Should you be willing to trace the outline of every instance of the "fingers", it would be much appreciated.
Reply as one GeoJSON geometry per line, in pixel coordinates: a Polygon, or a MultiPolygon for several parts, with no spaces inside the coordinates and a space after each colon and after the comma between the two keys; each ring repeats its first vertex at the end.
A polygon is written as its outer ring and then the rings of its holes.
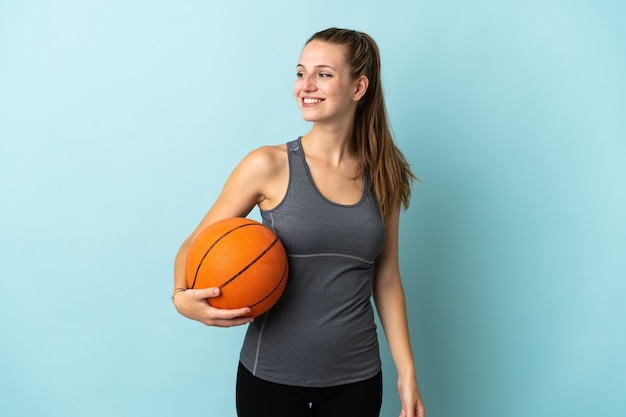
{"type": "Polygon", "coordinates": [[[217,319],[213,319],[208,322],[203,323],[208,326],[219,327],[225,328],[234,327],[250,323],[255,320],[249,316],[244,318],[230,319],[225,320],[217,319]]]}
{"type": "Polygon", "coordinates": [[[212,307],[209,307],[210,312],[211,316],[215,319],[224,320],[230,320],[238,318],[244,318],[249,319],[252,317],[243,317],[249,315],[251,312],[251,308],[247,307],[236,309],[220,309],[212,307]]]}
{"type": "Polygon", "coordinates": [[[210,326],[225,327],[232,327],[247,324],[255,320],[254,318],[249,316],[251,309],[247,307],[238,309],[220,309],[209,307],[209,319],[203,322],[203,323],[210,326]]]}
{"type": "Polygon", "coordinates": [[[212,288],[198,289],[194,289],[193,292],[195,298],[198,299],[205,299],[218,297],[221,293],[220,289],[216,287],[210,287],[212,288]]]}
{"type": "Polygon", "coordinates": [[[425,409],[423,403],[419,402],[421,403],[418,404],[417,417],[425,417],[425,409]]]}
{"type": "Polygon", "coordinates": [[[426,412],[424,404],[421,395],[418,390],[418,398],[417,403],[415,408],[416,412],[416,417],[425,417],[425,412],[426,412]]]}
{"type": "MultiPolygon", "coordinates": [[[[211,326],[226,327],[230,327],[237,326],[249,323],[253,321],[253,317],[250,317],[251,310],[249,307],[245,307],[236,309],[223,309],[215,308],[209,305],[208,310],[208,315],[207,319],[204,323],[211,326]]],[[[203,299],[208,299],[218,297],[221,293],[220,288],[209,288],[201,290],[197,290],[196,297],[203,299]]]]}
{"type": "Polygon", "coordinates": [[[410,406],[403,402],[402,403],[402,409],[399,417],[425,417],[425,408],[423,402],[419,400],[415,402],[413,407],[410,406]]]}
{"type": "Polygon", "coordinates": [[[179,293],[175,304],[179,312],[187,317],[198,321],[208,326],[229,327],[243,325],[253,321],[253,317],[250,316],[251,310],[249,307],[245,307],[236,309],[222,309],[211,306],[208,300],[219,296],[221,292],[219,288],[207,288],[205,289],[192,289],[179,293]]]}

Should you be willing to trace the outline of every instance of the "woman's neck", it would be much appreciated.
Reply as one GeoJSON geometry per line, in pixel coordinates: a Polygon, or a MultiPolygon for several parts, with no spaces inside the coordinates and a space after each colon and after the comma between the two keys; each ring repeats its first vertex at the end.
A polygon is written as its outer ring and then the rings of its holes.
{"type": "Polygon", "coordinates": [[[301,138],[307,155],[323,159],[334,165],[338,165],[346,158],[353,158],[352,145],[352,127],[348,128],[332,128],[328,126],[323,126],[318,124],[314,124],[311,130],[301,138]]]}

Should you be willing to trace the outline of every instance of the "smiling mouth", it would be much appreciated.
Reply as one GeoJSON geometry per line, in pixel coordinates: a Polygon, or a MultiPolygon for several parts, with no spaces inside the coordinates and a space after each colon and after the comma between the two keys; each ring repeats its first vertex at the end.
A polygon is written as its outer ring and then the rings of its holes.
{"type": "Polygon", "coordinates": [[[315,104],[320,103],[324,100],[323,99],[315,98],[303,98],[303,103],[306,104],[315,104]]]}

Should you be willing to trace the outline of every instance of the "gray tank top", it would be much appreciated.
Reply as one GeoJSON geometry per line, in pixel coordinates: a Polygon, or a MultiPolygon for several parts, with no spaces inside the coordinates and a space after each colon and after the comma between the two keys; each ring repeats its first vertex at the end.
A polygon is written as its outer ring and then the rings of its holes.
{"type": "Polygon", "coordinates": [[[239,359],[247,369],[259,378],[276,383],[309,387],[335,386],[364,380],[376,375],[380,369],[380,358],[374,314],[371,302],[374,261],[382,249],[385,233],[377,202],[369,190],[369,178],[365,177],[365,191],[360,201],[353,205],[342,205],[329,201],[316,188],[308,169],[299,138],[287,144],[289,167],[289,183],[284,200],[271,210],[261,210],[263,222],[279,236],[287,251],[289,262],[289,277],[284,293],[276,305],[249,325],[239,359]]]}

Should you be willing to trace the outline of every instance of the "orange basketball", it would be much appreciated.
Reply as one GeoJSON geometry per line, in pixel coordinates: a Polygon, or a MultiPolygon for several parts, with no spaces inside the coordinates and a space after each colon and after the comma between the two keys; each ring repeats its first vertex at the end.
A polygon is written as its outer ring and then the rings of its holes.
{"type": "Polygon", "coordinates": [[[209,303],[216,308],[229,309],[248,307],[252,309],[250,316],[256,317],[270,309],[277,301],[284,291],[288,275],[288,265],[286,252],[280,240],[269,228],[256,221],[245,218],[228,218],[212,224],[198,234],[191,243],[187,258],[186,270],[188,287],[194,289],[218,287],[222,290],[220,296],[209,299],[209,303]]]}

